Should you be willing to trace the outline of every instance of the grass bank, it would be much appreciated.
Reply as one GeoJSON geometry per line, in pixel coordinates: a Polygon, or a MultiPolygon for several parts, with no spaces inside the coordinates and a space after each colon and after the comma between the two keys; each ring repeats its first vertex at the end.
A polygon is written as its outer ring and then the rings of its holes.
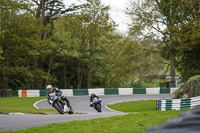
{"type": "Polygon", "coordinates": [[[57,113],[55,109],[36,109],[33,105],[34,103],[38,101],[47,98],[45,97],[11,97],[7,98],[0,98],[0,113],[6,114],[12,112],[30,113],[37,114],[46,114],[57,113]]]}
{"type": "Polygon", "coordinates": [[[108,105],[109,108],[123,112],[144,112],[155,111],[156,109],[156,101],[154,100],[144,100],[140,101],[135,101],[122,103],[110,105],[108,105]]]}
{"type": "MultiPolygon", "coordinates": [[[[74,121],[66,123],[52,124],[46,126],[40,127],[31,128],[24,130],[15,131],[13,132],[20,133],[39,133],[37,132],[44,133],[48,132],[53,133],[58,133],[56,132],[63,133],[69,132],[76,133],[88,133],[92,132],[101,133],[140,133],[144,132],[147,128],[157,124],[163,123],[170,118],[176,117],[181,111],[162,111],[164,112],[158,111],[148,111],[148,114],[147,112],[143,112],[136,114],[130,114],[122,116],[116,116],[107,118],[103,118],[91,120],[79,121],[74,121]]],[[[11,132],[7,132],[5,133],[9,133],[11,132]]]]}

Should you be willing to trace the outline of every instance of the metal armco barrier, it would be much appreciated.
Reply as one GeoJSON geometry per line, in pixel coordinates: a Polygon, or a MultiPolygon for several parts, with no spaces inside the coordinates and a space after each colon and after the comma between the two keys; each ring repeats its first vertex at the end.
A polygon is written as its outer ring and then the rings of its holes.
{"type": "Polygon", "coordinates": [[[0,89],[0,97],[11,97],[12,95],[12,90],[10,89],[0,89]]]}
{"type": "Polygon", "coordinates": [[[154,126],[150,128],[147,129],[145,133],[200,133],[200,105],[198,105],[193,108],[193,109],[189,111],[183,112],[176,118],[168,120],[167,122],[161,125],[154,126]]]}
{"type": "Polygon", "coordinates": [[[196,97],[195,97],[183,99],[169,99],[161,100],[157,100],[156,108],[159,110],[163,111],[168,110],[178,110],[183,109],[190,108],[190,109],[197,105],[200,105],[200,96],[196,97]]]}

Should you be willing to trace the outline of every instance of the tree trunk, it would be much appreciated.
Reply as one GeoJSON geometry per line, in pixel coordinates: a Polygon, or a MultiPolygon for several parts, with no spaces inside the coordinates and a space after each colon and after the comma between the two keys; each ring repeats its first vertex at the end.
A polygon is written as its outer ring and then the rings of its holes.
{"type": "Polygon", "coordinates": [[[41,5],[42,11],[40,17],[41,15],[40,25],[44,25],[45,15],[45,0],[40,1],[42,2],[41,5]]]}
{"type": "Polygon", "coordinates": [[[35,58],[33,66],[34,75],[34,79],[32,85],[32,89],[40,89],[38,88],[39,86],[39,80],[37,70],[36,70],[39,66],[38,67],[39,63],[37,58],[36,60],[35,58]]]}
{"type": "Polygon", "coordinates": [[[78,63],[78,72],[77,85],[77,89],[80,89],[81,87],[82,80],[83,76],[83,73],[81,73],[80,68],[80,63],[78,63]]]}
{"type": "Polygon", "coordinates": [[[90,73],[88,73],[87,82],[87,88],[90,88],[91,84],[91,77],[90,73]]]}
{"type": "Polygon", "coordinates": [[[73,74],[68,78],[67,83],[67,89],[72,89],[71,82],[72,79],[74,78],[75,74],[73,74]]]}
{"type": "Polygon", "coordinates": [[[66,66],[67,65],[63,64],[63,76],[64,84],[64,88],[67,89],[67,83],[66,70],[66,66]]]}
{"type": "MultiPolygon", "coordinates": [[[[40,4],[41,7],[40,7],[42,10],[39,15],[41,17],[40,21],[40,25],[43,26],[44,25],[45,15],[45,0],[42,0],[40,4]]],[[[34,76],[35,76],[34,80],[32,84],[32,89],[40,89],[38,88],[39,86],[39,77],[37,76],[39,76],[37,72],[34,72],[34,76]]],[[[38,55],[34,61],[34,70],[41,68],[40,67],[39,63],[40,64],[39,56],[38,55]]],[[[42,40],[43,36],[41,33],[40,39],[42,40]]],[[[40,47],[36,48],[37,50],[38,52],[40,49],[40,47]]]]}
{"type": "Polygon", "coordinates": [[[50,57],[49,62],[48,70],[47,77],[45,85],[46,87],[49,82],[49,79],[52,65],[52,59],[53,61],[52,57],[50,57]]]}
{"type": "Polygon", "coordinates": [[[170,71],[171,75],[170,73],[171,77],[171,87],[176,87],[176,83],[175,76],[176,76],[175,69],[175,64],[174,66],[175,60],[175,56],[172,54],[170,57],[170,63],[171,73],[170,71]]]}

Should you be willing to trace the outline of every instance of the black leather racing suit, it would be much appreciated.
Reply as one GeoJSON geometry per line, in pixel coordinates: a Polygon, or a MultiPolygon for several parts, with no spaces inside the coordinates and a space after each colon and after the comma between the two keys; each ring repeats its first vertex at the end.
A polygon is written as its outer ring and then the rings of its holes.
{"type": "Polygon", "coordinates": [[[93,103],[92,99],[96,97],[97,98],[99,99],[100,98],[96,95],[94,94],[90,96],[90,107],[94,106],[92,105],[93,103]]]}
{"type": "Polygon", "coordinates": [[[46,93],[48,103],[50,104],[50,95],[48,94],[53,93],[55,93],[57,96],[61,96],[61,98],[61,99],[66,101],[68,107],[70,107],[70,103],[68,99],[66,98],[68,97],[63,96],[60,95],[62,95],[62,91],[61,90],[57,88],[53,88],[53,91],[49,92],[47,89],[47,95],[46,93]]]}

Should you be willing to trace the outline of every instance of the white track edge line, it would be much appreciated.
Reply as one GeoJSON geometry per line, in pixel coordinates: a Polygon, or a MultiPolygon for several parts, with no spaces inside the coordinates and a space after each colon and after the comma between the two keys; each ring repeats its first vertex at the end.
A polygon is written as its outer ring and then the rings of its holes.
{"type": "Polygon", "coordinates": [[[40,100],[34,103],[33,106],[37,109],[41,109],[35,105],[42,101],[45,101],[47,99],[43,99],[41,100],[40,100]]]}

